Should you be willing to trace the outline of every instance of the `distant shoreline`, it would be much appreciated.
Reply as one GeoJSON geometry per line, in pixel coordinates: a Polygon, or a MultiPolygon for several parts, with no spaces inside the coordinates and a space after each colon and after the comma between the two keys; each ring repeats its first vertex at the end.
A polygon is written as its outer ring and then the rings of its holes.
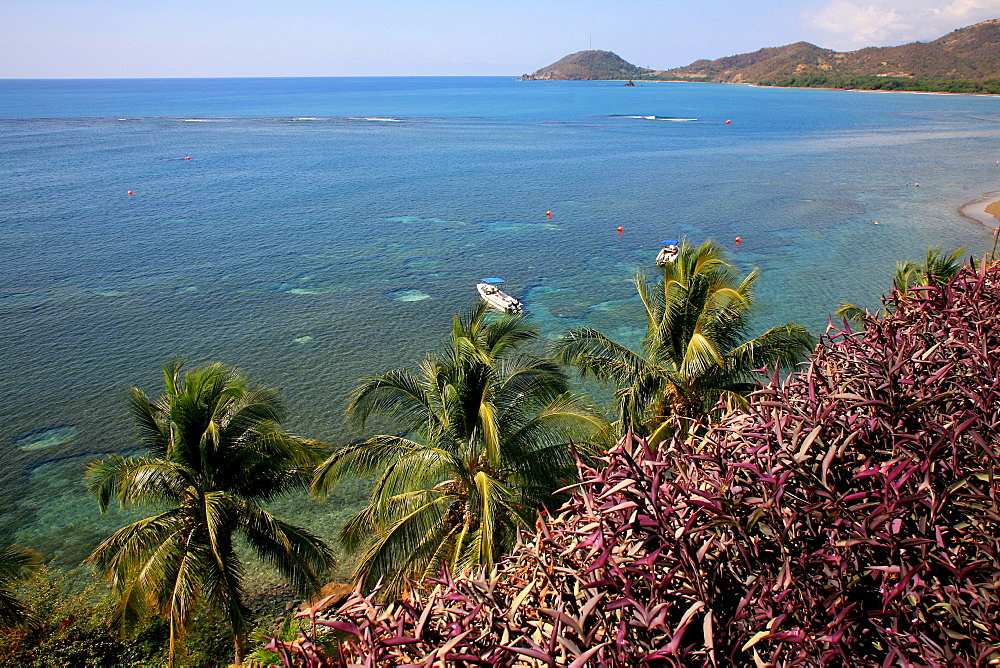
{"type": "Polygon", "coordinates": [[[785,90],[820,90],[871,93],[900,93],[920,95],[965,96],[988,97],[1000,97],[999,93],[974,92],[895,90],[860,88],[849,88],[826,86],[787,86],[775,85],[752,82],[733,82],[697,81],[682,79],[569,79],[541,78],[527,78],[521,77],[514,77],[518,81],[553,81],[600,82],[611,83],[633,81],[637,87],[646,83],[654,84],[660,83],[711,84],[744,86],[785,90]]]}
{"type": "Polygon", "coordinates": [[[985,194],[974,202],[969,203],[959,208],[959,213],[965,217],[992,228],[1000,227],[1000,192],[993,192],[985,194]]]}

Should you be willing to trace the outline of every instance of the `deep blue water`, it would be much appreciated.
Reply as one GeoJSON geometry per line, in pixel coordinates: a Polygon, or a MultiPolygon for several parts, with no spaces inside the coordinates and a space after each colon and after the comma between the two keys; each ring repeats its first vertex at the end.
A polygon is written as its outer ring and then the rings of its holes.
{"type": "MultiPolygon", "coordinates": [[[[638,267],[650,267],[661,238],[721,239],[742,268],[761,267],[759,328],[795,320],[820,333],[840,300],[876,307],[898,259],[919,259],[929,245],[989,250],[992,231],[959,216],[957,207],[999,187],[1000,98],[776,89],[729,85],[659,83],[629,88],[602,82],[522,82],[501,78],[304,79],[0,81],[0,444],[5,460],[0,534],[70,564],[125,520],[120,513],[101,518],[80,484],[85,454],[118,450],[131,445],[123,394],[130,384],[157,393],[161,363],[171,357],[228,362],[282,391],[298,431],[335,443],[357,437],[342,425],[344,398],[359,376],[413,363],[445,336],[451,314],[472,302],[478,277],[502,275],[547,336],[584,324],[635,342],[644,326],[631,281],[638,267]]],[[[354,497],[349,491],[325,506],[290,499],[281,510],[323,532],[333,533],[354,497]]]]}

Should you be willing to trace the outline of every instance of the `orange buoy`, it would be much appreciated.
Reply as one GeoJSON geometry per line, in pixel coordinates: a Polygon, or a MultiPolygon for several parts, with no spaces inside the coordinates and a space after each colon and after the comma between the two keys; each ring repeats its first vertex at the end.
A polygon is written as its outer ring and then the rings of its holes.
{"type": "Polygon", "coordinates": [[[188,156],[183,159],[187,160],[191,160],[191,158],[192,157],[188,156]]]}
{"type": "Polygon", "coordinates": [[[617,228],[617,232],[620,236],[623,232],[623,228],[624,227],[620,226],[617,228]]]}
{"type": "Polygon", "coordinates": [[[553,214],[552,215],[552,211],[547,211],[545,216],[551,218],[553,214]]]}
{"type": "Polygon", "coordinates": [[[130,190],[126,192],[128,196],[132,196],[134,191],[130,190]]]}
{"type": "Polygon", "coordinates": [[[740,244],[742,240],[743,239],[739,236],[738,235],[735,239],[735,243],[738,244],[740,244]]]}
{"type": "Polygon", "coordinates": [[[727,120],[726,119],[725,124],[731,124],[732,121],[731,120],[727,120]]]}

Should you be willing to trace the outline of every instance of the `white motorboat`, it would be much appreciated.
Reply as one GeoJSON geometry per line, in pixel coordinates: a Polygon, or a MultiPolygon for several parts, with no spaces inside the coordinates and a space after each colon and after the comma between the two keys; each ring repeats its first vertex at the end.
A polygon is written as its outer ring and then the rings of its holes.
{"type": "Polygon", "coordinates": [[[502,278],[485,278],[480,282],[476,286],[479,293],[482,298],[490,307],[505,313],[520,313],[523,309],[523,304],[518,300],[503,291],[505,282],[502,278]]]}
{"type": "Polygon", "coordinates": [[[666,240],[662,242],[663,247],[657,256],[655,262],[656,266],[663,266],[669,263],[673,263],[677,260],[679,253],[678,240],[666,240]]]}

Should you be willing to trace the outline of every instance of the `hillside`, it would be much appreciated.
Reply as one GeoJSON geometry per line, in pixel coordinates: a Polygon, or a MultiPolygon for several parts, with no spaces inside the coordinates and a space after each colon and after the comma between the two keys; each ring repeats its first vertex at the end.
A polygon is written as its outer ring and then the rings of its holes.
{"type": "Polygon", "coordinates": [[[627,78],[667,80],[692,80],[735,83],[755,83],[780,81],[795,77],[824,77],[830,80],[858,77],[879,77],[905,79],[982,81],[1000,78],[1000,19],[995,19],[957,30],[931,42],[918,42],[892,47],[869,47],[849,52],[839,52],[803,42],[712,60],[698,60],[686,66],[662,71],[651,70],[635,67],[612,53],[603,51],[584,51],[565,58],[524,78],[535,79],[594,79],[627,78]]]}
{"type": "Polygon", "coordinates": [[[652,71],[631,64],[612,52],[596,50],[588,50],[569,55],[556,62],[529,75],[525,74],[522,78],[526,80],[606,80],[648,78],[652,71]]]}

